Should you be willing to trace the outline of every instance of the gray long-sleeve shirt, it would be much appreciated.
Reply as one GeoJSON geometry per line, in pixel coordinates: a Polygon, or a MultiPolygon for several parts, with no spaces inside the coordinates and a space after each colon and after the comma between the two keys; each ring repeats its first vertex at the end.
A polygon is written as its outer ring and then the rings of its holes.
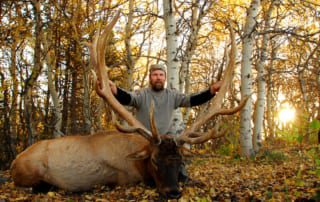
{"type": "Polygon", "coordinates": [[[190,95],[186,95],[179,92],[175,90],[165,88],[164,90],[157,92],[153,90],[149,87],[150,88],[145,88],[135,92],[127,92],[122,89],[118,88],[118,95],[116,97],[121,104],[132,106],[136,108],[136,117],[146,128],[150,130],[150,125],[149,112],[151,105],[151,100],[154,100],[154,114],[156,125],[160,134],[168,134],[172,133],[172,119],[173,111],[180,107],[189,107],[198,105],[203,103],[211,99],[214,95],[211,94],[209,90],[204,91],[197,94],[190,95]]]}
{"type": "Polygon", "coordinates": [[[152,90],[151,88],[146,88],[131,94],[131,101],[128,105],[133,106],[137,109],[136,117],[146,128],[150,129],[150,124],[149,113],[151,105],[151,100],[154,100],[154,114],[156,125],[160,134],[166,134],[170,133],[171,129],[172,117],[173,111],[179,107],[190,107],[190,97],[171,89],[165,89],[162,91],[157,92],[152,90]]]}

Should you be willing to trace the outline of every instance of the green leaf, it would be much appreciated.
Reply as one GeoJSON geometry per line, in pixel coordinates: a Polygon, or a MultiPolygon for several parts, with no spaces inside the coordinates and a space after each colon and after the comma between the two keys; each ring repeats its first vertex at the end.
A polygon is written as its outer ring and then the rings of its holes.
{"type": "Polygon", "coordinates": [[[320,128],[320,121],[316,119],[314,119],[310,124],[310,128],[314,129],[315,130],[319,130],[320,128]]]}
{"type": "Polygon", "coordinates": [[[305,184],[303,180],[297,180],[296,183],[297,186],[303,187],[305,184]]]}

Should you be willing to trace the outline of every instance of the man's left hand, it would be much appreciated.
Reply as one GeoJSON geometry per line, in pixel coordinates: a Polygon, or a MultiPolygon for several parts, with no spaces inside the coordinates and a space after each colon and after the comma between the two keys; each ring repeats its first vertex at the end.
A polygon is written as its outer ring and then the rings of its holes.
{"type": "Polygon", "coordinates": [[[222,81],[219,81],[211,85],[210,90],[211,93],[214,94],[218,92],[219,91],[222,84],[222,81]]]}

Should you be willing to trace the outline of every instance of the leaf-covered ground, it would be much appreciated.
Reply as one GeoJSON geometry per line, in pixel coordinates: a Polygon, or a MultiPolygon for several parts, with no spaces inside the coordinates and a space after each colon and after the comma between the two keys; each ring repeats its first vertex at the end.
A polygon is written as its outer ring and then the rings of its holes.
{"type": "MultiPolygon", "coordinates": [[[[183,196],[177,201],[199,201],[203,202],[208,201],[320,201],[320,165],[319,146],[312,147],[301,149],[296,148],[276,150],[267,150],[263,151],[254,159],[244,159],[204,152],[193,156],[187,166],[187,170],[194,181],[186,184],[182,186],[183,192],[183,196]]],[[[59,190],[52,191],[45,194],[32,194],[32,189],[21,188],[15,187],[9,176],[9,171],[1,172],[0,179],[9,179],[5,182],[1,182],[0,197],[0,202],[11,201],[100,201],[160,201],[159,196],[155,190],[142,184],[123,187],[115,187],[111,188],[104,186],[97,187],[93,190],[89,192],[77,193],[70,193],[59,190]]]]}

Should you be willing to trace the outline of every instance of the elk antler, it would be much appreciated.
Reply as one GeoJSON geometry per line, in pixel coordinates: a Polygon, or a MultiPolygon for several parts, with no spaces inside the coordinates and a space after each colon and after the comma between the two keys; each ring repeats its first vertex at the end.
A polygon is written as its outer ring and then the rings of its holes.
{"type": "MultiPolygon", "coordinates": [[[[119,18],[121,12],[118,12],[111,22],[106,26],[102,32],[98,31],[95,36],[92,43],[87,43],[89,48],[91,65],[95,68],[94,80],[96,84],[96,91],[99,96],[104,99],[114,111],[118,113],[119,116],[128,122],[128,124],[132,126],[140,134],[146,137],[146,134],[151,137],[151,132],[144,127],[124,106],[117,101],[112,92],[109,85],[109,79],[107,70],[105,62],[105,49],[107,39],[111,32],[113,27],[119,18]]],[[[149,140],[151,138],[146,138],[149,140]]]]}
{"type": "Polygon", "coordinates": [[[159,145],[161,143],[161,139],[157,128],[156,125],[154,117],[154,101],[152,100],[149,114],[150,124],[152,136],[151,137],[149,132],[148,134],[144,129],[140,128],[127,126],[123,126],[119,124],[116,121],[116,127],[119,131],[128,133],[137,132],[141,135],[147,139],[153,144],[159,145]]]}
{"type": "Polygon", "coordinates": [[[212,130],[204,134],[200,135],[201,133],[195,132],[204,124],[209,120],[216,116],[221,115],[230,115],[235,113],[245,106],[246,102],[249,97],[245,97],[240,103],[239,106],[232,109],[221,109],[222,102],[228,89],[233,77],[233,72],[235,67],[236,49],[236,45],[234,33],[230,24],[230,32],[231,44],[230,57],[229,62],[225,71],[224,77],[222,80],[221,88],[217,94],[213,99],[213,102],[207,112],[202,111],[198,117],[199,117],[190,127],[184,131],[182,135],[178,136],[175,141],[176,141],[178,145],[182,145],[183,143],[198,144],[202,143],[206,141],[215,137],[215,130],[212,130]]]}
{"type": "Polygon", "coordinates": [[[154,141],[155,144],[159,145],[161,143],[161,139],[157,128],[156,125],[154,117],[154,100],[151,100],[151,105],[149,115],[150,121],[150,125],[152,134],[154,141]]]}
{"type": "MultiPolygon", "coordinates": [[[[203,134],[203,133],[192,131],[189,130],[184,133],[175,140],[179,146],[185,143],[194,144],[198,144],[208,141],[206,140],[217,138],[222,136],[225,134],[226,130],[224,130],[221,132],[217,134],[216,135],[216,131],[213,129],[208,132],[203,134]]],[[[247,96],[243,99],[242,99],[238,106],[234,108],[230,109],[222,109],[218,110],[213,113],[211,113],[211,115],[209,119],[216,116],[221,115],[231,115],[237,112],[244,107],[249,97],[250,96],[247,96]]]]}

